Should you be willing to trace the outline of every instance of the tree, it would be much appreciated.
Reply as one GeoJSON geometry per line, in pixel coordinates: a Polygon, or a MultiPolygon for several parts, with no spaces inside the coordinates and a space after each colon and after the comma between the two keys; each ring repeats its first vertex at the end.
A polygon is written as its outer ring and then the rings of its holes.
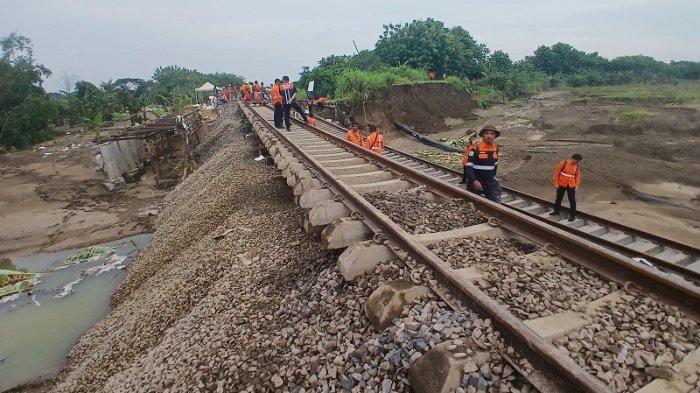
{"type": "Polygon", "coordinates": [[[144,111],[142,120],[146,120],[145,108],[148,102],[148,96],[154,85],[154,82],[136,78],[122,78],[111,84],[116,93],[116,97],[120,105],[129,113],[132,126],[136,124],[139,120],[138,116],[139,112],[144,111]]]}
{"type": "Polygon", "coordinates": [[[50,75],[50,71],[42,65],[34,63],[32,43],[29,39],[16,33],[12,33],[6,37],[0,39],[0,47],[2,51],[0,58],[0,144],[7,146],[23,147],[51,138],[51,132],[48,127],[48,122],[53,113],[53,108],[41,85],[43,77],[50,75]]]}
{"type": "Polygon", "coordinates": [[[458,27],[447,29],[442,22],[429,18],[425,20],[415,20],[409,24],[399,25],[388,24],[384,26],[384,31],[376,44],[375,52],[384,63],[392,66],[407,65],[413,67],[435,72],[440,76],[444,74],[473,78],[479,77],[482,73],[488,50],[483,44],[478,44],[465,29],[458,27]]]}
{"type": "Polygon", "coordinates": [[[582,70],[592,70],[603,71],[607,64],[607,60],[599,56],[597,52],[589,53],[578,50],[568,44],[562,43],[558,43],[549,47],[542,45],[535,50],[534,55],[527,58],[534,66],[534,67],[551,75],[558,74],[570,75],[582,70]]]}
{"type": "Polygon", "coordinates": [[[65,71],[61,75],[61,84],[63,88],[62,92],[66,94],[72,93],[75,84],[79,79],[77,75],[73,73],[69,73],[65,71]]]}
{"type": "Polygon", "coordinates": [[[500,50],[498,50],[489,56],[487,61],[486,68],[491,71],[501,72],[506,71],[512,67],[512,62],[508,54],[500,50]]]}

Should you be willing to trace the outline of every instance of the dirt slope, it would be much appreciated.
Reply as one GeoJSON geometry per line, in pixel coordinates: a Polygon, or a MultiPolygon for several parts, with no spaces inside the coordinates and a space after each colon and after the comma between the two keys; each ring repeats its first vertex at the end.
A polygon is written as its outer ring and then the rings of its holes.
{"type": "MultiPolygon", "coordinates": [[[[449,129],[457,125],[463,124],[468,120],[476,117],[470,112],[474,105],[472,97],[468,93],[456,90],[453,86],[441,83],[426,83],[411,85],[400,85],[392,86],[383,92],[379,97],[364,104],[351,105],[352,119],[362,125],[375,124],[393,135],[395,129],[394,122],[398,121],[406,124],[419,132],[428,134],[449,129]]],[[[332,110],[325,110],[320,113],[320,117],[338,120],[332,110]]]]}

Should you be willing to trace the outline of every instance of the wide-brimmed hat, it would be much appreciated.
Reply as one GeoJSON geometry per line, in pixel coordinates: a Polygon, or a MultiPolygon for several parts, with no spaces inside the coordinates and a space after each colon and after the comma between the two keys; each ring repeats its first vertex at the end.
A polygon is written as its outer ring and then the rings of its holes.
{"type": "Polygon", "coordinates": [[[479,137],[483,137],[485,131],[492,131],[496,133],[496,137],[499,137],[501,133],[495,126],[490,124],[487,124],[483,126],[479,133],[479,137]]]}

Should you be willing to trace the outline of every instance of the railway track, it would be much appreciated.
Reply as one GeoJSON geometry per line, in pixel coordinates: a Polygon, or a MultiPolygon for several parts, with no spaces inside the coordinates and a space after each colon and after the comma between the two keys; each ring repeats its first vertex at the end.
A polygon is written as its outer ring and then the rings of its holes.
{"type": "MultiPolygon", "coordinates": [[[[664,271],[675,273],[700,284],[700,248],[648,233],[580,211],[576,220],[572,222],[566,220],[566,213],[555,217],[548,215],[553,209],[553,202],[503,186],[502,201],[505,205],[529,216],[548,223],[562,230],[573,233],[631,257],[642,258],[650,264],[664,271]]],[[[383,156],[422,172],[436,179],[455,185],[461,180],[462,174],[453,170],[387,146],[383,156]]],[[[317,128],[339,135],[344,135],[345,129],[318,118],[317,128]]]]}
{"type": "MultiPolygon", "coordinates": [[[[272,127],[272,111],[266,107],[251,107],[239,104],[291,187],[300,206],[308,211],[304,224],[306,231],[320,231],[327,248],[345,249],[337,261],[341,272],[348,281],[370,273],[383,261],[398,259],[428,267],[436,279],[425,284],[454,309],[469,308],[489,317],[507,345],[492,347],[540,391],[572,391],[599,392],[622,391],[656,392],[669,388],[690,391],[692,382],[685,374],[700,369],[700,355],[698,337],[685,338],[687,329],[695,329],[700,315],[700,288],[683,279],[638,263],[619,252],[558,228],[515,209],[508,208],[468,193],[444,175],[429,165],[416,167],[407,155],[390,150],[382,157],[349,143],[326,123],[317,128],[296,121],[289,133],[272,127]],[[571,333],[593,331],[604,324],[611,345],[620,333],[617,327],[608,323],[634,304],[636,319],[626,319],[624,332],[651,323],[669,334],[660,345],[677,347],[676,358],[666,361],[676,365],[665,379],[654,379],[661,364],[648,364],[647,374],[619,377],[603,367],[588,351],[590,344],[577,343],[580,335],[571,333]],[[409,233],[401,223],[401,214],[390,217],[376,206],[376,198],[399,194],[419,187],[439,201],[470,201],[484,218],[484,223],[421,234],[409,233]],[[543,277],[550,275],[549,286],[538,277],[528,282],[519,282],[520,277],[532,277],[541,273],[543,277]],[[511,249],[511,253],[493,262],[496,249],[511,249]],[[647,322],[644,310],[649,310],[660,322],[647,322]],[[571,283],[573,289],[567,295],[561,292],[562,283],[571,283]],[[531,243],[534,248],[518,249],[517,244],[531,243]],[[492,271],[496,262],[509,269],[492,271]],[[522,290],[523,296],[502,296],[522,290]],[[568,349],[562,347],[565,338],[568,349]]],[[[414,377],[412,384],[416,391],[451,391],[470,361],[456,344],[444,343],[435,347],[412,367],[414,377]]],[[[364,306],[369,318],[378,325],[399,316],[415,286],[379,287],[364,306]]],[[[460,346],[479,345],[478,335],[473,334],[468,344],[456,339],[460,346]]],[[[637,339],[631,336],[629,343],[636,357],[637,339]]]]}

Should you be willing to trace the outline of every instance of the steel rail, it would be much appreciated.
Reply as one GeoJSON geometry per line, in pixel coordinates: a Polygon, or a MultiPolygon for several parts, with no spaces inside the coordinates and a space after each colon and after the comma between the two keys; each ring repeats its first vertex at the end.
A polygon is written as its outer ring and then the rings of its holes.
{"type": "Polygon", "coordinates": [[[597,243],[567,231],[563,231],[547,222],[535,218],[467,191],[463,188],[432,177],[391,159],[370,152],[362,147],[356,145],[333,133],[294,119],[295,123],[319,136],[323,135],[325,139],[361,157],[370,155],[377,165],[389,168],[416,184],[426,185],[431,191],[449,198],[465,199],[473,203],[484,215],[496,218],[499,222],[501,227],[555,250],[565,260],[584,266],[616,282],[626,288],[635,287],[639,290],[653,295],[664,302],[678,307],[695,320],[700,320],[700,288],[679,276],[664,273],[655,268],[638,263],[620,252],[612,250],[597,243]]]}
{"type": "MultiPolygon", "coordinates": [[[[506,205],[510,208],[566,231],[570,232],[629,256],[643,256],[662,270],[670,271],[696,283],[700,283],[700,272],[689,269],[682,265],[666,261],[648,253],[636,251],[629,248],[624,244],[617,243],[553,220],[547,220],[535,213],[510,205],[506,205]]],[[[675,249],[695,258],[700,254],[700,250],[690,245],[649,233],[584,212],[577,212],[578,217],[602,226],[611,228],[663,246],[675,249]]],[[[463,175],[459,172],[454,170],[391,147],[385,146],[387,151],[449,174],[460,177],[463,175]]],[[[508,193],[550,208],[554,205],[551,201],[504,186],[501,188],[508,193]]],[[[343,130],[337,126],[322,119],[317,119],[320,123],[338,130],[339,135],[343,130]]]]}
{"type": "MultiPolygon", "coordinates": [[[[560,391],[601,392],[612,392],[608,386],[584,370],[569,357],[563,354],[552,345],[528,327],[495,300],[489,297],[471,282],[459,279],[454,269],[375,207],[357,192],[327,170],[328,169],[292,141],[281,131],[275,128],[258,113],[239,103],[244,110],[253,116],[302,161],[314,169],[317,174],[323,174],[324,180],[328,182],[328,187],[344,196],[344,202],[348,202],[363,215],[363,219],[369,220],[379,227],[382,235],[387,236],[388,241],[408,252],[412,257],[424,263],[453,288],[457,289],[460,297],[483,314],[490,316],[506,338],[515,343],[518,348],[526,353],[535,365],[557,376],[558,387],[560,391]]],[[[327,132],[309,127],[299,122],[303,126],[321,138],[366,158],[370,159],[353,145],[327,132]]]]}

